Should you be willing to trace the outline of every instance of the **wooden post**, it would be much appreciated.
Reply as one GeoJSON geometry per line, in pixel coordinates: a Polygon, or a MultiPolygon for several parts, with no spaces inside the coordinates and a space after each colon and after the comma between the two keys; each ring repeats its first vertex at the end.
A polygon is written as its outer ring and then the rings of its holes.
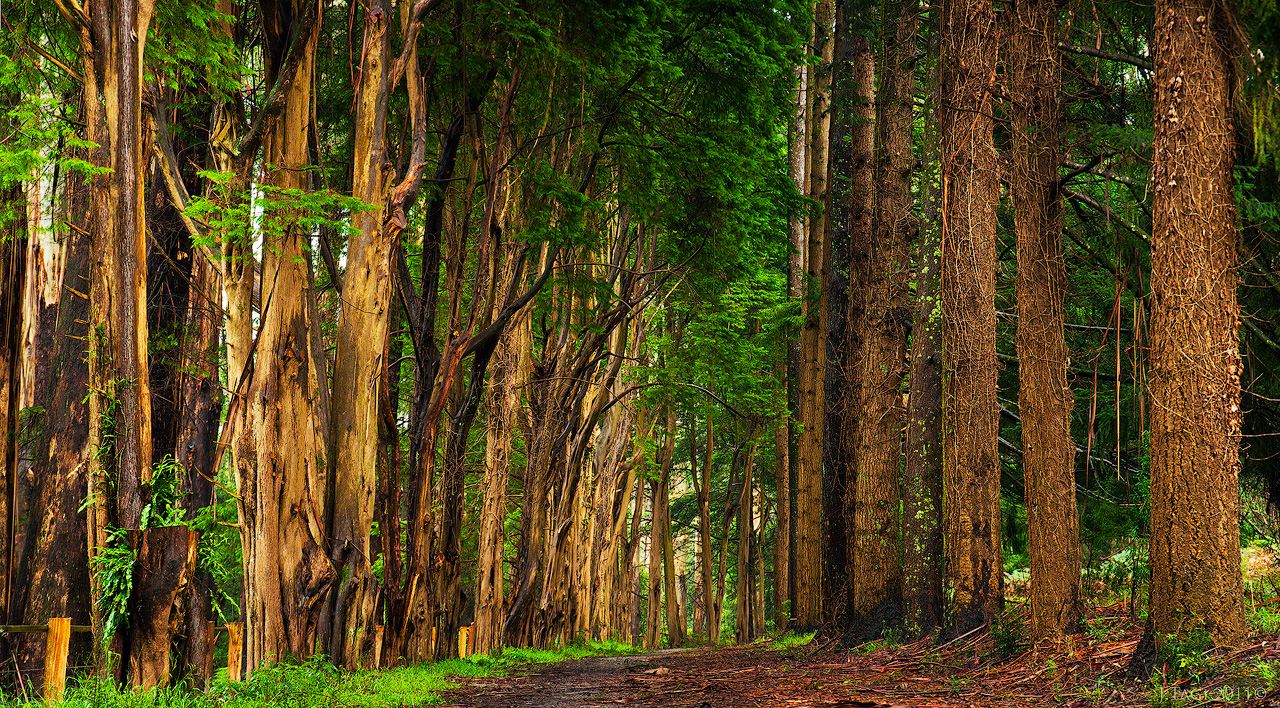
{"type": "Polygon", "coordinates": [[[211,679],[214,666],[214,659],[218,630],[215,622],[207,620],[205,636],[205,648],[203,666],[201,667],[206,687],[211,679]]]}
{"type": "Polygon", "coordinates": [[[459,658],[465,658],[468,654],[468,638],[470,631],[470,626],[464,626],[459,629],[458,646],[459,658]]]}
{"type": "Polygon", "coordinates": [[[71,618],[50,618],[45,653],[45,667],[43,687],[43,697],[48,703],[62,700],[64,692],[68,659],[71,618]]]}
{"type": "Polygon", "coordinates": [[[231,682],[241,681],[242,645],[242,623],[226,623],[229,640],[227,664],[227,680],[231,682]]]}
{"type": "Polygon", "coordinates": [[[380,624],[375,626],[373,665],[375,669],[381,668],[381,657],[385,626],[380,624]]]}
{"type": "Polygon", "coordinates": [[[473,625],[468,626],[468,647],[467,652],[469,656],[475,653],[476,635],[473,625]]]}

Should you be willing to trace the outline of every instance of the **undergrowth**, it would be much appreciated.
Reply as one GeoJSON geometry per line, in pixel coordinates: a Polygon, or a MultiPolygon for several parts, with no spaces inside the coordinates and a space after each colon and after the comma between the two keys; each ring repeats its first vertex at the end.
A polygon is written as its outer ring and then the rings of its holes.
{"type": "MultiPolygon", "coordinates": [[[[83,678],[69,686],[64,700],[58,705],[62,708],[391,708],[442,704],[441,692],[458,687],[452,678],[500,676],[522,665],[548,663],[594,656],[636,653],[637,649],[615,641],[573,643],[558,650],[508,649],[492,655],[480,655],[409,667],[351,672],[338,670],[321,659],[301,664],[285,664],[259,668],[245,681],[232,683],[225,680],[224,669],[206,691],[195,691],[184,687],[162,688],[136,692],[97,679],[83,678]]],[[[0,705],[18,708],[34,708],[46,705],[38,700],[1,696],[0,705]]]]}

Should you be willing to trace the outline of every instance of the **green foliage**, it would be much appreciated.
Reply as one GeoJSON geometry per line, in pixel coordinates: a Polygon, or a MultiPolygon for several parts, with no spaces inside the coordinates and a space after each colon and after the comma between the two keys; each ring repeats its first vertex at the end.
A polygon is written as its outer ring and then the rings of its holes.
{"type": "Polygon", "coordinates": [[[1217,667],[1210,654],[1213,647],[1213,641],[1209,632],[1202,629],[1196,629],[1185,633],[1171,633],[1164,636],[1159,656],[1166,662],[1176,677],[1188,679],[1198,683],[1217,667]]]}
{"type": "Polygon", "coordinates": [[[1008,609],[993,618],[990,628],[990,632],[996,653],[1003,657],[1009,657],[1017,655],[1029,647],[1025,624],[1022,617],[1023,606],[1008,609]]]}
{"type": "Polygon", "coordinates": [[[98,604],[103,617],[103,642],[107,642],[121,628],[128,625],[128,600],[131,594],[136,551],[130,546],[126,532],[120,529],[109,529],[106,547],[99,548],[93,558],[93,570],[97,576],[101,592],[98,604]]]}
{"type": "MultiPolygon", "coordinates": [[[[307,708],[398,708],[406,706],[436,705],[443,702],[440,692],[458,687],[450,678],[499,676],[524,664],[545,663],[596,656],[634,653],[634,648],[614,642],[575,643],[556,651],[512,649],[493,655],[479,655],[435,663],[381,670],[346,672],[335,668],[321,656],[306,663],[266,665],[257,669],[244,681],[231,683],[216,677],[206,692],[192,691],[184,686],[137,691],[119,688],[112,682],[86,676],[72,683],[61,706],[68,708],[307,708]]],[[[13,701],[34,708],[43,703],[13,701]]]]}
{"type": "Polygon", "coordinates": [[[172,455],[165,455],[160,462],[152,467],[150,484],[145,486],[144,491],[148,500],[141,512],[141,529],[180,525],[182,522],[183,511],[180,505],[181,497],[181,476],[184,471],[183,466],[175,460],[172,455]]]}

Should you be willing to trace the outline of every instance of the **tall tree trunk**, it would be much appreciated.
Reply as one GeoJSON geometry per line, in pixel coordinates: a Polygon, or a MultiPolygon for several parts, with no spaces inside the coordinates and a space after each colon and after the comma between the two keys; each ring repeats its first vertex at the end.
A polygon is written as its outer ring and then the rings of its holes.
{"type": "Polygon", "coordinates": [[[1156,4],[1154,38],[1155,85],[1153,158],[1151,362],[1151,610],[1144,643],[1159,652],[1168,644],[1204,632],[1219,646],[1234,646],[1244,637],[1242,579],[1239,560],[1238,502],[1239,442],[1241,423],[1237,329],[1240,315],[1236,297],[1237,234],[1232,182],[1234,147],[1231,100],[1238,81],[1233,62],[1235,22],[1227,5],[1207,0],[1162,0],[1156,4]]]}
{"type": "MultiPolygon", "coordinates": [[[[261,322],[257,357],[248,394],[246,423],[241,431],[239,469],[240,517],[246,590],[243,605],[245,620],[244,662],[250,669],[269,661],[309,657],[316,651],[315,638],[324,600],[335,574],[325,550],[327,503],[324,441],[329,430],[329,401],[313,278],[303,245],[310,239],[306,229],[290,223],[291,213],[272,213],[276,228],[266,230],[262,249],[261,322]]],[[[283,113],[264,143],[264,162],[272,168],[265,181],[275,188],[306,190],[307,130],[318,23],[313,23],[303,42],[295,80],[286,88],[283,113]]],[[[267,65],[267,86],[275,86],[292,34],[304,31],[303,14],[317,10],[304,0],[281,0],[264,4],[262,11],[267,65]]]]}
{"type": "Polygon", "coordinates": [[[752,540],[754,528],[752,472],[749,467],[744,473],[744,482],[738,502],[738,530],[735,599],[736,610],[735,619],[735,643],[746,644],[754,640],[753,584],[750,579],[754,572],[750,565],[752,540]]]}
{"type": "MultiPolygon", "coordinates": [[[[930,42],[924,140],[920,183],[923,206],[910,360],[911,373],[907,406],[905,456],[902,497],[903,561],[903,640],[914,641],[943,626],[942,568],[943,564],[942,521],[942,405],[943,332],[940,287],[942,245],[940,211],[941,136],[939,119],[940,101],[940,64],[936,42],[930,42]]],[[[930,38],[937,38],[940,21],[936,8],[931,14],[930,38]]]]}
{"type": "Polygon", "coordinates": [[[860,365],[862,406],[858,415],[856,493],[853,533],[852,605],[848,633],[853,641],[876,638],[888,631],[896,631],[901,620],[900,509],[899,479],[902,454],[902,384],[910,314],[907,284],[910,268],[909,247],[919,230],[914,216],[911,173],[915,161],[912,148],[915,36],[918,7],[902,0],[886,0],[882,12],[882,44],[880,85],[877,96],[875,183],[878,200],[865,277],[867,282],[863,353],[860,365]]]}
{"type": "MultiPolygon", "coordinates": [[[[648,567],[648,599],[644,648],[651,651],[659,646],[661,638],[662,586],[662,541],[661,511],[658,505],[660,494],[660,481],[653,481],[651,485],[650,539],[648,549],[649,560],[648,567]]],[[[669,426],[666,431],[668,437],[674,436],[674,430],[669,426]]],[[[673,424],[674,416],[668,414],[668,423],[673,424]]]]}
{"type": "MultiPolygon", "coordinates": [[[[41,624],[51,617],[71,617],[77,625],[92,621],[86,519],[80,507],[88,494],[88,422],[86,396],[89,370],[85,355],[90,304],[86,294],[93,247],[88,235],[90,195],[85,179],[73,175],[54,196],[57,214],[47,240],[40,234],[28,235],[26,317],[39,317],[25,353],[36,360],[27,366],[22,397],[45,409],[44,414],[30,413],[28,423],[40,422],[34,439],[25,450],[31,482],[24,505],[32,515],[14,556],[8,622],[20,624],[41,624]],[[54,243],[61,243],[58,254],[51,253],[54,243]]],[[[46,641],[37,635],[20,635],[28,639],[11,644],[24,680],[41,680],[46,641]]],[[[91,640],[80,634],[72,640],[72,662],[83,663],[91,640]]],[[[14,519],[1,516],[10,530],[14,519]]],[[[5,500],[12,500],[12,489],[5,489],[5,500]]],[[[24,322],[30,332],[33,322],[24,322]]]]}
{"type": "Polygon", "coordinates": [[[1068,285],[1061,245],[1062,213],[1058,184],[1061,79],[1056,37],[1057,5],[1051,0],[1020,0],[1014,7],[1010,47],[1014,177],[1012,190],[1017,247],[1017,347],[1019,367],[1019,412],[1021,422],[1030,565],[1031,635],[1036,642],[1077,632],[1081,615],[1079,527],[1075,489],[1074,443],[1070,432],[1072,393],[1067,380],[1068,349],[1065,342],[1063,299],[1068,285]]]}
{"type": "MultiPolygon", "coordinates": [[[[378,403],[385,361],[381,360],[389,334],[392,243],[387,239],[396,233],[385,229],[382,208],[353,213],[336,339],[331,422],[326,458],[330,463],[328,490],[330,495],[329,558],[343,584],[330,599],[328,650],[330,661],[351,670],[359,667],[373,635],[373,616],[378,592],[370,564],[374,554],[370,542],[374,510],[379,437],[378,403]]],[[[365,11],[362,60],[354,126],[352,196],[365,203],[382,207],[386,199],[385,140],[387,107],[391,85],[390,37],[393,16],[386,0],[370,0],[365,11]]]]}
{"type": "MultiPolygon", "coordinates": [[[[527,317],[519,316],[511,328],[501,336],[491,364],[490,384],[486,396],[486,414],[487,420],[484,491],[477,565],[477,591],[474,630],[476,652],[491,652],[501,646],[505,592],[503,527],[506,513],[507,488],[517,416],[520,409],[521,371],[519,364],[520,352],[529,346],[527,317]]],[[[504,262],[509,270],[514,263],[514,257],[507,257],[504,262]]],[[[508,273],[503,276],[504,282],[512,275],[508,273]]]]}
{"type": "Polygon", "coordinates": [[[0,533],[0,616],[8,620],[14,613],[12,580],[14,576],[16,510],[21,411],[23,348],[22,344],[25,284],[29,272],[26,262],[28,225],[23,190],[20,184],[0,190],[0,287],[0,352],[0,462],[3,482],[0,503],[0,520],[5,524],[0,533]]]}
{"type": "MultiPolygon", "coordinates": [[[[799,422],[802,427],[798,446],[797,547],[797,597],[796,612],[800,629],[817,629],[822,619],[822,442],[824,402],[822,373],[825,369],[825,325],[824,316],[828,270],[826,265],[827,241],[825,234],[828,217],[825,212],[811,216],[807,227],[806,274],[809,288],[805,295],[803,309],[805,317],[801,343],[799,422]]],[[[830,132],[830,92],[834,45],[832,34],[835,20],[834,0],[820,0],[817,7],[815,37],[815,53],[819,60],[810,66],[808,107],[809,131],[808,166],[809,198],[828,206],[828,144],[830,132]]]]}
{"type": "MultiPolygon", "coordinates": [[[[183,345],[181,411],[174,455],[183,466],[184,516],[187,523],[192,522],[198,513],[214,502],[214,480],[218,471],[213,469],[222,399],[218,368],[221,314],[217,302],[208,300],[219,296],[221,285],[215,265],[207,258],[201,248],[191,250],[192,268],[191,293],[186,314],[185,330],[187,338],[183,345]]],[[[199,568],[191,578],[186,599],[181,660],[174,675],[181,679],[189,679],[193,686],[199,688],[207,684],[212,672],[212,652],[207,647],[215,638],[206,636],[214,581],[207,569],[199,568]]]]}
{"type": "Polygon", "coordinates": [[[993,146],[992,91],[995,82],[998,40],[997,19],[991,0],[945,0],[943,21],[942,114],[943,175],[942,296],[945,341],[944,470],[944,510],[947,563],[945,581],[951,605],[948,633],[954,637],[992,621],[1003,605],[1000,533],[1000,463],[997,453],[998,422],[995,293],[996,251],[996,208],[998,201],[997,157],[993,146]]]}
{"type": "MultiPolygon", "coordinates": [[[[660,538],[660,551],[662,555],[668,646],[674,648],[682,645],[686,642],[685,622],[677,589],[676,562],[671,529],[669,501],[670,497],[671,469],[670,462],[664,462],[655,502],[655,519],[653,523],[658,527],[660,538]]],[[[668,411],[668,449],[674,444],[674,411],[668,411]]]]}
{"type": "MultiPolygon", "coordinates": [[[[800,390],[804,374],[801,359],[801,336],[788,338],[786,351],[787,445],[787,463],[786,486],[779,488],[780,504],[787,507],[786,536],[780,541],[786,545],[785,561],[787,566],[781,591],[785,613],[780,626],[789,627],[796,616],[797,522],[798,512],[797,483],[799,464],[798,446],[800,429],[800,390]]],[[[802,64],[794,69],[797,92],[792,118],[788,126],[788,175],[797,192],[804,197],[808,195],[808,70],[802,64]]],[[[790,245],[787,276],[788,300],[800,303],[805,295],[804,279],[807,220],[803,209],[789,215],[788,230],[790,245]]]]}
{"type": "MultiPolygon", "coordinates": [[[[775,501],[777,517],[774,534],[773,581],[774,622],[776,629],[780,631],[787,626],[790,615],[789,592],[789,563],[790,512],[789,493],[790,488],[789,451],[789,418],[783,417],[777,421],[775,431],[775,476],[776,484],[775,501]]],[[[787,369],[785,362],[780,362],[776,369],[781,390],[784,396],[788,386],[787,369]]]]}
{"type": "Polygon", "coordinates": [[[701,577],[699,585],[703,604],[701,617],[702,621],[698,622],[699,613],[695,607],[694,633],[701,633],[705,640],[712,643],[718,643],[719,627],[711,621],[714,613],[712,598],[714,576],[710,513],[710,501],[711,469],[714,451],[714,428],[713,415],[709,414],[707,418],[707,437],[705,453],[700,473],[697,468],[695,456],[696,426],[691,426],[689,434],[690,450],[690,462],[694,480],[699,514],[699,541],[700,555],[699,566],[701,577]]]}
{"type": "Polygon", "coordinates": [[[857,426],[861,395],[860,364],[862,356],[866,269],[874,209],[875,65],[871,45],[861,28],[860,16],[842,3],[836,14],[836,79],[833,83],[829,164],[830,188],[826,226],[830,265],[824,304],[826,365],[823,377],[823,565],[823,635],[839,638],[845,633],[852,579],[853,511],[856,493],[857,451],[857,426]]]}

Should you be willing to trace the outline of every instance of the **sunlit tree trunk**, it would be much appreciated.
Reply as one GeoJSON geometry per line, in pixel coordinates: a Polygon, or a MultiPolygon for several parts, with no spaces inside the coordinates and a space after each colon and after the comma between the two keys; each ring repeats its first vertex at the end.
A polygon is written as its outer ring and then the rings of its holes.
{"type": "MultiPolygon", "coordinates": [[[[328,391],[313,277],[305,250],[310,234],[294,221],[296,215],[278,212],[269,216],[263,233],[260,326],[258,351],[247,396],[247,414],[239,442],[238,478],[246,590],[242,609],[245,621],[245,664],[251,669],[269,661],[308,657],[316,652],[316,628],[335,573],[325,550],[327,507],[325,441],[329,428],[328,391]]],[[[284,112],[264,143],[265,182],[275,188],[306,190],[307,132],[318,21],[303,38],[302,55],[294,81],[286,88],[284,112]]],[[[282,67],[287,47],[305,12],[316,12],[303,0],[280,0],[262,5],[268,85],[273,86],[282,67]]]]}
{"type": "MultiPolygon", "coordinates": [[[[824,212],[809,218],[805,254],[805,278],[808,284],[803,307],[805,318],[800,347],[799,420],[801,427],[798,455],[796,614],[800,629],[817,629],[822,618],[822,441],[824,403],[822,375],[825,369],[825,324],[823,317],[828,270],[826,265],[827,245],[825,234],[827,218],[824,212]]],[[[808,106],[808,196],[824,206],[828,204],[827,161],[830,128],[830,92],[834,45],[832,34],[835,13],[833,0],[819,0],[816,13],[815,51],[818,61],[810,66],[808,106]]]]}
{"type": "MultiPolygon", "coordinates": [[[[90,195],[86,179],[73,174],[53,196],[56,207],[51,232],[28,234],[27,271],[24,324],[29,332],[24,358],[29,358],[23,380],[23,404],[45,409],[28,413],[28,425],[38,424],[38,435],[22,450],[31,479],[24,506],[34,512],[15,552],[8,621],[19,624],[41,624],[51,617],[71,617],[76,625],[91,622],[90,575],[85,511],[81,507],[88,494],[88,406],[86,398],[89,370],[85,355],[90,305],[87,293],[93,246],[88,234],[90,195]]],[[[17,635],[28,639],[11,644],[25,676],[41,676],[46,641],[39,635],[17,635]]],[[[83,663],[91,642],[84,634],[72,639],[72,662],[83,663]]],[[[34,431],[30,428],[14,440],[20,442],[34,431]]],[[[5,489],[5,500],[11,499],[12,489],[5,489]]],[[[0,309],[0,326],[6,321],[0,309]]]]}
{"type": "Polygon", "coordinates": [[[942,301],[945,340],[944,407],[944,516],[946,547],[945,587],[950,604],[948,633],[955,637],[995,619],[1003,604],[1003,574],[1000,539],[1000,463],[997,454],[998,423],[995,294],[996,252],[997,158],[993,144],[992,93],[996,79],[998,20],[991,0],[945,0],[942,34],[942,129],[943,168],[942,301]]]}
{"type": "Polygon", "coordinates": [[[1024,0],[1014,4],[1010,48],[1013,145],[1013,195],[1018,271],[1016,284],[1019,379],[1018,399],[1021,422],[1030,565],[1031,637],[1037,641],[1077,632],[1081,615],[1079,523],[1076,506],[1074,444],[1070,433],[1072,393],[1067,380],[1068,351],[1064,336],[1064,298],[1067,287],[1066,267],[1061,247],[1062,211],[1058,183],[1061,88],[1059,56],[1056,44],[1057,4],[1049,0],[1024,0]]]}

